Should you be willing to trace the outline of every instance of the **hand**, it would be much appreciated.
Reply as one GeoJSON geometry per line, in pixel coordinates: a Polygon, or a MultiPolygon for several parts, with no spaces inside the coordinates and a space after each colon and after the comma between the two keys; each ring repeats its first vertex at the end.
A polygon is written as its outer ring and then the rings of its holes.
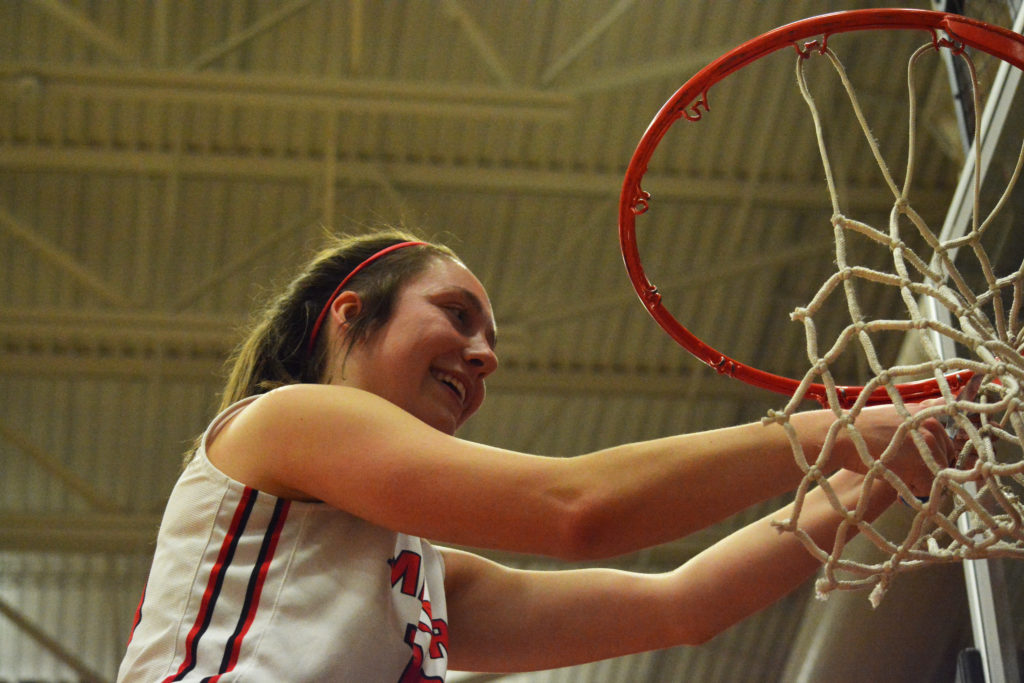
{"type": "MultiPolygon", "coordinates": [[[[922,447],[927,449],[938,468],[946,468],[956,458],[957,450],[944,425],[935,417],[926,418],[917,425],[916,431],[924,445],[920,447],[910,432],[909,420],[905,418],[891,405],[868,407],[859,413],[854,425],[866,445],[871,457],[876,459],[885,454],[885,465],[905,483],[916,496],[928,496],[935,473],[922,454],[922,447]],[[909,422],[902,435],[896,434],[905,422],[909,422]]],[[[847,435],[837,446],[841,467],[857,472],[866,473],[868,466],[847,435]]],[[[943,404],[944,400],[940,398],[905,406],[912,416],[922,411],[943,404]]]]}
{"type": "MultiPolygon", "coordinates": [[[[916,496],[929,496],[935,473],[928,465],[912,438],[908,436],[901,445],[900,454],[887,465],[902,479],[916,496]]],[[[955,445],[944,422],[935,417],[930,417],[921,422],[917,428],[918,433],[922,436],[927,448],[939,469],[951,466],[955,461],[959,449],[955,445]]],[[[937,405],[944,405],[946,400],[938,398],[907,406],[912,415],[937,405]]]]}

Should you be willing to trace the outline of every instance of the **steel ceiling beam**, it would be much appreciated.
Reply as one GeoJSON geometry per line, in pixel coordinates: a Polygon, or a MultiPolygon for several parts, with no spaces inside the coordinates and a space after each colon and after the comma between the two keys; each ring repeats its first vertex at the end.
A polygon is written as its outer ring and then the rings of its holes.
{"type": "Polygon", "coordinates": [[[496,81],[504,87],[513,87],[514,81],[508,68],[501,56],[494,47],[493,42],[483,31],[477,23],[458,0],[444,0],[442,6],[446,14],[457,24],[461,31],[465,35],[496,81]]]}
{"type": "Polygon", "coordinates": [[[186,67],[190,70],[197,71],[206,67],[289,18],[294,14],[308,7],[314,0],[293,0],[268,13],[243,29],[229,36],[224,40],[208,49],[191,61],[186,67]]]}
{"type": "Polygon", "coordinates": [[[150,552],[155,545],[157,531],[160,521],[160,515],[123,514],[38,514],[6,512],[0,514],[0,551],[31,552],[120,553],[150,552]]]}
{"type": "Polygon", "coordinates": [[[575,97],[566,94],[524,87],[488,86],[442,82],[430,82],[371,79],[349,79],[293,74],[283,75],[217,72],[198,72],[176,69],[128,68],[8,62],[0,66],[0,79],[16,82],[27,78],[37,80],[44,96],[77,97],[134,102],[181,103],[210,106],[277,108],[293,111],[429,114],[434,116],[526,120],[550,120],[569,119],[575,104],[575,97]]]}
{"type": "Polygon", "coordinates": [[[133,63],[138,61],[138,55],[126,44],[98,26],[82,13],[61,0],[33,0],[34,5],[48,14],[66,27],[73,33],[84,39],[88,43],[100,49],[109,56],[126,63],[133,63]]]}
{"type": "MultiPolygon", "coordinates": [[[[306,181],[323,178],[324,158],[279,158],[207,153],[178,154],[173,152],[101,149],[10,144],[0,148],[0,168],[21,171],[110,173],[121,175],[139,174],[248,180],[285,180],[306,181]]],[[[339,182],[379,185],[383,174],[394,188],[410,188],[530,193],[570,196],[617,198],[622,181],[620,172],[563,171],[526,168],[496,168],[471,165],[447,166],[423,163],[345,160],[338,160],[335,173],[339,182]]],[[[791,208],[821,207],[821,184],[786,181],[764,181],[754,186],[742,180],[689,178],[674,179],[649,172],[650,185],[660,187],[655,200],[661,202],[689,201],[732,203],[750,196],[761,205],[791,208]]],[[[866,210],[890,210],[892,202],[888,194],[875,188],[849,188],[844,191],[850,202],[866,210]]],[[[938,191],[918,192],[920,205],[940,204],[948,199],[948,193],[938,191]]]]}
{"type": "Polygon", "coordinates": [[[25,224],[4,208],[0,206],[0,234],[5,234],[26,245],[29,249],[38,254],[45,260],[55,266],[88,291],[96,295],[109,304],[116,307],[127,307],[129,302],[97,274],[88,268],[72,255],[54,245],[39,235],[33,227],[25,224]]]}
{"type": "Polygon", "coordinates": [[[29,637],[51,655],[78,674],[78,680],[84,683],[104,683],[107,679],[95,671],[83,660],[76,655],[72,650],[50,635],[12,605],[0,598],[0,613],[14,624],[17,630],[29,637]]]}

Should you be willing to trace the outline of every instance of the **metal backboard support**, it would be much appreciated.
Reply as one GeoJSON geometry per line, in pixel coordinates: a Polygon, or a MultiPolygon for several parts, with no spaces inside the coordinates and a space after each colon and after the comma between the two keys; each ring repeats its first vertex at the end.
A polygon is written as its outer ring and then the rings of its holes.
{"type": "MultiPolygon", "coordinates": [[[[980,172],[982,183],[998,144],[1004,124],[1020,80],[1021,72],[1007,63],[1001,63],[983,112],[980,140],[972,140],[973,117],[978,115],[969,104],[971,99],[964,96],[963,84],[953,60],[947,57],[951,84],[958,107],[957,113],[967,154],[958,185],[940,236],[943,241],[961,237],[969,228],[973,206],[973,186],[975,170],[974,145],[980,145],[980,172]]],[[[1017,650],[1004,577],[999,563],[986,560],[968,560],[963,563],[975,647],[980,655],[985,683],[1018,683],[1021,679],[1017,650]]],[[[1024,3],[1016,0],[1010,3],[1014,18],[1013,30],[1019,33],[1024,29],[1024,3]]],[[[925,303],[929,316],[949,323],[949,311],[929,299],[925,303]]],[[[952,340],[936,334],[933,340],[945,357],[955,354],[952,340]]],[[[944,11],[952,10],[947,0],[934,0],[935,8],[944,11]]],[[[971,522],[963,517],[958,520],[960,530],[965,530],[971,522]]]]}

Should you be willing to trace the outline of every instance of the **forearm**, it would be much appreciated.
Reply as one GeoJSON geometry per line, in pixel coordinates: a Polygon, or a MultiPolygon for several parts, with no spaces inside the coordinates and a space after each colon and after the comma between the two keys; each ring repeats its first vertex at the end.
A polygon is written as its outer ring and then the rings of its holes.
{"type": "MultiPolygon", "coordinates": [[[[661,574],[637,574],[604,569],[534,572],[504,568],[467,553],[446,550],[446,583],[451,631],[451,666],[484,671],[517,671],[558,667],[667,647],[699,644],[783,597],[808,579],[820,566],[793,534],[780,532],[770,521],[785,519],[793,510],[787,507],[732,534],[672,572],[661,574]]],[[[801,525],[821,546],[829,548],[842,519],[818,490],[808,495],[801,516],[801,525]]],[[[831,477],[839,497],[850,510],[856,505],[860,490],[861,475],[844,472],[831,477]]],[[[894,495],[884,482],[873,488],[866,519],[874,519],[892,502],[894,495]]],[[[857,531],[851,527],[846,537],[852,537],[857,531]]]]}
{"type": "MultiPolygon", "coordinates": [[[[749,506],[794,489],[803,475],[794,461],[791,444],[781,426],[755,423],[622,446],[579,457],[574,465],[582,480],[577,486],[581,496],[588,496],[589,557],[611,556],[679,538],[717,522],[749,506]]],[[[809,458],[816,457],[831,417],[820,412],[795,416],[809,458]]],[[[827,473],[839,467],[836,463],[826,466],[827,473]]]]}
{"type": "MultiPolygon", "coordinates": [[[[684,636],[691,642],[702,642],[778,600],[799,586],[820,568],[820,563],[809,552],[795,534],[782,532],[772,525],[772,520],[786,520],[794,513],[791,505],[751,524],[704,551],[673,574],[678,602],[671,609],[680,614],[696,614],[700,617],[688,627],[684,636]],[[713,609],[701,608],[709,604],[713,609]]],[[[844,518],[833,508],[819,488],[806,495],[798,524],[819,547],[831,551],[844,518]]],[[[854,510],[861,495],[863,476],[843,471],[831,477],[830,482],[839,499],[848,510],[854,510]]],[[[863,518],[871,522],[895,500],[895,492],[884,482],[875,479],[870,488],[869,502],[863,518]]],[[[840,533],[846,541],[857,534],[857,526],[847,525],[840,533]]]]}
{"type": "Polygon", "coordinates": [[[649,616],[661,607],[670,575],[639,574],[602,568],[555,571],[514,570],[459,551],[445,550],[447,595],[450,630],[450,667],[459,670],[495,672],[519,672],[568,666],[673,645],[666,634],[652,631],[649,616]]]}

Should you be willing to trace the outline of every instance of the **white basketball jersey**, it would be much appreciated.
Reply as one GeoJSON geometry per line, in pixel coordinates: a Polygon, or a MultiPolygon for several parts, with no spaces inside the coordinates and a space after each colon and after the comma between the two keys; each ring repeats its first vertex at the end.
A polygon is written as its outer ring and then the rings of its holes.
{"type": "Polygon", "coordinates": [[[372,682],[443,681],[446,673],[448,635],[441,555],[428,542],[382,528],[324,504],[290,501],[257,491],[225,476],[206,457],[206,446],[224,423],[253,400],[254,396],[231,407],[215,420],[173,490],[160,529],[152,568],[117,681],[290,681],[372,682]]]}

